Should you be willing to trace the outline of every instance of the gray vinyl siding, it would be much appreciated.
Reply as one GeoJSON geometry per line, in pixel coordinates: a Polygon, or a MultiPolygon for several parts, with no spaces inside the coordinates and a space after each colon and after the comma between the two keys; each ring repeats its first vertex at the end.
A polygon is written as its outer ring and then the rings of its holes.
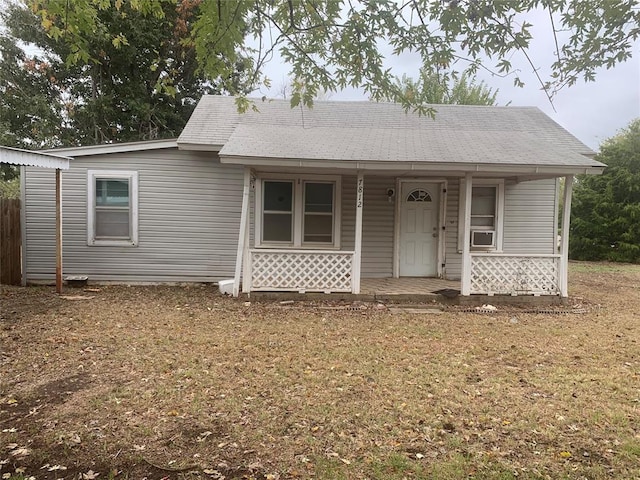
{"type": "MultiPolygon", "coordinates": [[[[387,188],[395,188],[395,177],[365,176],[364,183],[363,228],[361,276],[365,278],[380,278],[391,277],[393,272],[394,215],[395,209],[394,203],[388,201],[387,188]]],[[[342,178],[342,250],[354,250],[356,179],[355,175],[342,178]]]]}
{"type": "MultiPolygon", "coordinates": [[[[62,173],[63,231],[63,275],[87,275],[93,281],[148,282],[215,281],[233,276],[236,254],[242,199],[243,167],[221,165],[213,153],[182,152],[175,148],[137,152],[79,157],[71,161],[71,169],[62,173]],[[87,173],[89,169],[138,171],[139,181],[139,244],[135,246],[87,246],[87,173]]],[[[54,171],[27,167],[25,199],[26,207],[26,269],[27,281],[53,280],[55,270],[54,171]]]]}
{"type": "Polygon", "coordinates": [[[556,179],[546,179],[516,183],[505,183],[504,228],[503,247],[504,253],[539,254],[555,254],[556,236],[555,224],[556,220],[556,179]]]}
{"type": "MultiPolygon", "coordinates": [[[[557,203],[556,192],[556,179],[546,179],[517,183],[505,182],[503,237],[503,253],[532,254],[551,254],[555,253],[556,232],[555,228],[557,203]]],[[[448,189],[446,249],[446,279],[461,279],[461,255],[458,251],[458,218],[460,194],[459,190],[460,184],[459,179],[450,179],[448,189]]]]}
{"type": "MultiPolygon", "coordinates": [[[[63,197],[64,275],[87,275],[94,281],[139,282],[180,282],[185,281],[210,282],[233,277],[235,265],[242,200],[243,167],[221,165],[215,154],[162,149],[148,151],[79,157],[72,161],[71,169],[62,173],[63,197]],[[87,246],[87,173],[89,169],[137,171],[139,179],[139,245],[134,247],[87,246]]],[[[556,179],[505,184],[504,233],[504,253],[555,253],[556,179]]],[[[27,167],[25,180],[26,230],[26,281],[52,281],[55,273],[55,228],[54,171],[27,167]]],[[[362,278],[392,277],[395,203],[388,201],[387,189],[395,186],[395,177],[365,176],[363,220],[362,278]]],[[[447,178],[445,233],[445,278],[460,279],[461,259],[458,247],[459,178],[447,178]]],[[[341,250],[354,250],[356,176],[342,176],[341,209],[341,250]]],[[[255,205],[252,191],[250,229],[253,238],[255,205]]]]}
{"type": "Polygon", "coordinates": [[[459,211],[460,189],[460,182],[459,178],[447,178],[447,201],[445,217],[445,261],[444,278],[452,280],[461,278],[461,270],[462,256],[458,251],[458,231],[459,211]]]}

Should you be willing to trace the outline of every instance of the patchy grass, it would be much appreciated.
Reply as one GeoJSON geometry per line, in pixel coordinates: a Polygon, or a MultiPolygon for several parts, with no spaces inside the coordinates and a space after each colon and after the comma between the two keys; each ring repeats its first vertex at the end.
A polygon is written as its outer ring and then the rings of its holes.
{"type": "Polygon", "coordinates": [[[547,315],[500,313],[480,315],[448,311],[440,315],[392,314],[385,310],[336,310],[313,304],[246,303],[217,296],[213,287],[102,287],[96,292],[70,291],[91,298],[71,301],[56,296],[49,287],[0,289],[1,362],[0,415],[2,473],[20,472],[13,478],[90,478],[162,478],[189,479],[242,478],[391,479],[640,478],[640,267],[608,268],[582,263],[571,265],[572,303],[589,306],[587,314],[547,315]]]}
{"type": "Polygon", "coordinates": [[[570,261],[570,268],[572,272],[577,273],[581,272],[590,273],[604,273],[621,272],[630,273],[637,272],[639,267],[638,265],[625,263],[603,262],[570,261]]]}

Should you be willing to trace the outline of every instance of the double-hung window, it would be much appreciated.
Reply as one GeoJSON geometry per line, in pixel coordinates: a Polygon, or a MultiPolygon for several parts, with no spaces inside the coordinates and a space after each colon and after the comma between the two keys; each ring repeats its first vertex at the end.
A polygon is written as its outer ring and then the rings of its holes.
{"type": "Polygon", "coordinates": [[[471,225],[472,229],[495,230],[496,224],[497,191],[498,187],[495,185],[490,185],[486,186],[472,186],[471,218],[471,225]]]}
{"type": "Polygon", "coordinates": [[[258,181],[257,210],[259,220],[256,224],[256,242],[258,246],[283,245],[298,247],[339,247],[339,203],[340,179],[324,177],[316,178],[265,178],[258,181]]]}
{"type": "MultiPolygon", "coordinates": [[[[502,250],[503,209],[504,201],[504,182],[501,180],[473,179],[470,218],[470,241],[472,250],[502,250]]],[[[459,235],[458,250],[462,251],[462,232],[464,224],[464,195],[465,187],[463,179],[460,184],[460,193],[459,235]]]]}
{"type": "Polygon", "coordinates": [[[88,175],[88,222],[87,236],[89,245],[112,245],[133,246],[138,244],[138,179],[137,172],[127,171],[109,171],[89,170],[88,175]]]}
{"type": "Polygon", "coordinates": [[[263,219],[262,223],[263,227],[262,238],[263,242],[292,244],[293,240],[293,221],[294,185],[294,181],[265,181],[263,184],[263,219]]]}
{"type": "Polygon", "coordinates": [[[335,184],[331,182],[316,182],[304,181],[304,199],[303,206],[304,210],[303,225],[303,243],[311,243],[334,244],[334,196],[335,184]]]}

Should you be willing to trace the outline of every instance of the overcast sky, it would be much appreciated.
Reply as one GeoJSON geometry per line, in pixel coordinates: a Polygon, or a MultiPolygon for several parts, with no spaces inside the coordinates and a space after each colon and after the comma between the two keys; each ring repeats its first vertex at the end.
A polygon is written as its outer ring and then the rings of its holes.
{"type": "MultiPolygon", "coordinates": [[[[614,135],[636,118],[640,117],[640,42],[636,42],[632,59],[609,70],[603,69],[598,72],[595,82],[581,82],[558,93],[552,106],[541,89],[532,70],[521,53],[515,53],[509,61],[520,69],[519,76],[527,85],[523,88],[513,87],[513,77],[505,78],[492,77],[488,72],[479,72],[477,79],[485,81],[492,89],[499,89],[498,104],[505,105],[510,101],[513,106],[537,106],[562,126],[597,152],[600,142],[614,135]]],[[[535,26],[532,31],[534,39],[529,53],[535,65],[540,68],[544,79],[545,67],[554,61],[554,42],[548,19],[548,13],[534,12],[527,15],[527,20],[535,26]]],[[[272,81],[273,87],[269,92],[262,89],[260,93],[274,97],[278,95],[278,90],[286,80],[289,68],[275,56],[266,66],[265,73],[272,81]]],[[[415,78],[420,67],[419,57],[415,55],[405,55],[401,58],[388,56],[388,65],[393,68],[394,74],[400,76],[404,73],[415,78]]],[[[363,93],[354,89],[331,94],[331,100],[359,100],[368,99],[363,93]]]]}

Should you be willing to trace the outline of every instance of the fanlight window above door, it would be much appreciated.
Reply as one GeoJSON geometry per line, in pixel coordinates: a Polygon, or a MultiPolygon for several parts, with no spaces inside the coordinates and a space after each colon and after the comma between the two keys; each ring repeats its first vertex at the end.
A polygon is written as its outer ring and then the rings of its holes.
{"type": "Polygon", "coordinates": [[[409,193],[406,200],[408,202],[431,202],[432,200],[431,196],[427,191],[420,189],[416,189],[409,193]]]}

